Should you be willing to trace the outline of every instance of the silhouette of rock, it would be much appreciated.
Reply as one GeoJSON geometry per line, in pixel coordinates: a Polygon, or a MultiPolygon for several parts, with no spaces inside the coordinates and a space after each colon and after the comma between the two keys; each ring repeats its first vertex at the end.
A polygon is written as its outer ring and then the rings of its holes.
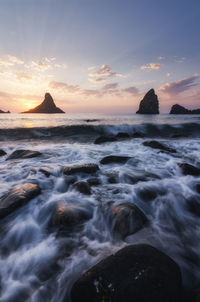
{"type": "Polygon", "coordinates": [[[16,150],[12,153],[10,154],[6,160],[17,159],[25,159],[30,158],[37,157],[42,155],[43,154],[38,151],[27,150],[19,149],[21,150],[16,150]]]}
{"type": "Polygon", "coordinates": [[[136,113],[139,114],[159,114],[159,104],[157,96],[155,93],[154,89],[150,89],[144,97],[142,101],[140,102],[139,109],[136,113]]]}
{"type": "Polygon", "coordinates": [[[10,113],[10,111],[4,112],[6,111],[0,110],[0,113],[10,113]]]}
{"type": "Polygon", "coordinates": [[[34,108],[27,111],[21,113],[66,113],[59,108],[57,107],[56,106],[52,97],[48,92],[47,94],[46,92],[44,101],[38,106],[34,108]]]}
{"type": "Polygon", "coordinates": [[[200,114],[200,109],[190,110],[189,110],[182,106],[178,104],[174,104],[176,105],[173,105],[170,111],[170,114],[200,114]]]}

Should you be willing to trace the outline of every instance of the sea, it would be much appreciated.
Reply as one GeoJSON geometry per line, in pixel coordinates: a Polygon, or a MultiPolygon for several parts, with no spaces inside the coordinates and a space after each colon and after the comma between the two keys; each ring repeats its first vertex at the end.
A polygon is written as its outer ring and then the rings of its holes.
{"type": "MultiPolygon", "coordinates": [[[[200,168],[200,115],[171,115],[167,114],[151,115],[120,114],[116,115],[84,113],[85,114],[0,114],[0,146],[7,154],[0,157],[0,198],[16,186],[26,183],[38,184],[42,193],[0,221],[0,302],[44,302],[48,301],[55,302],[70,301],[70,291],[73,284],[81,275],[101,260],[129,244],[146,243],[159,249],[176,261],[181,270],[185,288],[191,288],[200,283],[200,195],[197,190],[197,186],[200,182],[200,176],[183,175],[178,163],[187,163],[200,168]],[[148,224],[135,233],[122,238],[113,232],[113,224],[109,218],[110,208],[121,203],[131,203],[137,206],[148,219],[148,224]],[[79,192],[63,173],[63,168],[84,164],[97,164],[99,169],[94,178],[99,180],[91,186],[91,194],[87,195],[79,192]],[[90,213],[90,218],[74,227],[52,227],[51,223],[56,207],[61,203],[65,206],[77,208],[90,213]],[[34,158],[6,160],[13,151],[21,149],[39,151],[43,154],[34,158]],[[111,163],[104,165],[99,162],[102,158],[109,155],[126,156],[131,158],[125,163],[111,163]],[[176,154],[146,146],[142,142],[155,140],[175,150],[176,154]],[[96,138],[103,136],[107,137],[118,135],[118,140],[95,145],[96,138]],[[49,178],[42,172],[41,168],[50,172],[49,178]]],[[[85,181],[94,176],[78,173],[75,181],[85,181]]]]}

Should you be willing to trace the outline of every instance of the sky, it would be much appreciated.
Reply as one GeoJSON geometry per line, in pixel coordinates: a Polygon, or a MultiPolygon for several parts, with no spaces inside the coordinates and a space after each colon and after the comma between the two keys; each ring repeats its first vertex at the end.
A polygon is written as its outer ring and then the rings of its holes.
{"type": "Polygon", "coordinates": [[[161,112],[169,112],[171,106],[176,103],[191,109],[200,107],[200,40],[199,36],[200,26],[200,0],[77,0],[0,0],[0,109],[13,112],[20,112],[36,106],[44,99],[45,92],[50,92],[57,105],[67,112],[134,113],[137,109],[140,101],[149,89],[154,88],[159,99],[161,112]]]}

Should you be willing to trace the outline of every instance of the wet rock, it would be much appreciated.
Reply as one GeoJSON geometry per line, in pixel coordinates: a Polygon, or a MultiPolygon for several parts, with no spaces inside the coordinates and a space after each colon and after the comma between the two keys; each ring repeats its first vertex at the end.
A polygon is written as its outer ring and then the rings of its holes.
{"type": "Polygon", "coordinates": [[[78,173],[82,173],[91,174],[96,173],[99,169],[98,165],[94,164],[86,164],[84,165],[80,165],[69,167],[64,167],[63,170],[62,170],[65,175],[70,175],[78,173]]]}
{"type": "Polygon", "coordinates": [[[132,172],[133,173],[123,175],[123,182],[131,184],[135,184],[141,181],[143,182],[146,181],[154,179],[159,179],[161,178],[157,175],[153,173],[148,172],[141,170],[136,170],[132,172]]]}
{"type": "Polygon", "coordinates": [[[136,133],[133,133],[132,137],[135,138],[142,138],[145,136],[139,132],[134,132],[136,133]]]}
{"type": "Polygon", "coordinates": [[[178,163],[178,165],[181,169],[183,174],[185,175],[200,176],[200,168],[198,168],[194,166],[187,163],[178,163]]]}
{"type": "Polygon", "coordinates": [[[0,149],[0,156],[3,156],[7,154],[4,150],[0,149]]]}
{"type": "Polygon", "coordinates": [[[159,114],[159,104],[157,96],[155,93],[154,89],[152,89],[148,91],[141,102],[140,101],[139,110],[135,113],[140,114],[159,114]]]}
{"type": "Polygon", "coordinates": [[[70,175],[65,177],[65,181],[68,185],[72,185],[73,184],[77,181],[77,177],[75,176],[70,175]]]}
{"type": "MultiPolygon", "coordinates": [[[[71,291],[71,302],[78,302],[82,301],[93,302],[100,302],[104,301],[109,302],[164,302],[180,302],[182,285],[181,274],[179,267],[172,259],[162,252],[149,245],[143,244],[131,245],[124,248],[101,261],[80,277],[74,284],[71,291]]],[[[63,302],[68,302],[67,297],[63,302]]]]}
{"type": "Polygon", "coordinates": [[[38,170],[48,178],[49,176],[50,178],[51,173],[46,169],[41,168],[38,170]]]}
{"type": "Polygon", "coordinates": [[[24,205],[29,201],[41,193],[41,191],[38,185],[30,183],[26,183],[15,187],[10,191],[2,197],[0,199],[0,218],[4,218],[18,208],[24,205]]]}
{"type": "Polygon", "coordinates": [[[197,184],[196,186],[196,190],[200,195],[200,184],[197,184]]]}
{"type": "Polygon", "coordinates": [[[193,214],[197,216],[200,216],[200,202],[199,198],[195,197],[192,198],[187,201],[188,210],[193,214]]]}
{"type": "Polygon", "coordinates": [[[117,163],[122,163],[122,164],[127,162],[130,158],[131,157],[125,156],[121,156],[109,155],[111,156],[107,156],[101,159],[100,162],[100,163],[106,165],[104,164],[117,163]]]}
{"type": "Polygon", "coordinates": [[[145,189],[140,190],[138,194],[140,198],[144,200],[145,201],[150,201],[154,200],[157,196],[157,194],[155,190],[147,188],[143,188],[145,189]]]}
{"type": "Polygon", "coordinates": [[[101,181],[97,178],[91,178],[86,181],[88,182],[90,186],[96,186],[101,184],[101,181]]]}
{"type": "Polygon", "coordinates": [[[112,209],[111,217],[112,223],[113,231],[121,235],[123,238],[127,236],[135,233],[145,226],[146,225],[148,221],[145,215],[144,214],[135,204],[131,203],[121,203],[123,204],[115,205],[112,209]]]}
{"type": "Polygon", "coordinates": [[[17,150],[12,153],[8,157],[6,160],[15,159],[25,159],[30,158],[37,157],[42,155],[43,154],[38,151],[27,150],[19,149],[21,150],[17,150]]]}
{"type": "Polygon", "coordinates": [[[53,218],[53,225],[56,226],[66,227],[70,227],[77,224],[81,223],[91,218],[92,217],[92,213],[85,207],[83,208],[75,205],[69,204],[65,204],[67,205],[60,204],[57,209],[55,214],[53,218]]]}
{"type": "Polygon", "coordinates": [[[96,139],[94,142],[94,144],[101,144],[107,142],[113,142],[117,141],[117,138],[113,136],[106,136],[108,137],[104,136],[101,136],[97,138],[96,139]]]}
{"type": "Polygon", "coordinates": [[[127,133],[123,132],[119,132],[115,137],[118,139],[126,139],[130,138],[130,135],[127,133]]]}
{"type": "Polygon", "coordinates": [[[151,141],[147,141],[143,142],[143,145],[146,146],[150,147],[154,149],[158,149],[169,152],[174,153],[176,153],[176,150],[165,145],[157,141],[153,140],[151,141]]]}
{"type": "Polygon", "coordinates": [[[74,186],[76,190],[83,194],[90,195],[91,193],[91,189],[89,184],[87,183],[89,182],[83,181],[79,181],[75,183],[74,186]]]}

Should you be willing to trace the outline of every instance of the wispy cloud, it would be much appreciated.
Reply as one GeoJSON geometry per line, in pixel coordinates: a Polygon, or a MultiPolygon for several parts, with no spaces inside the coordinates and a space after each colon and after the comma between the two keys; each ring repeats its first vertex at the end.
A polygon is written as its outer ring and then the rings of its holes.
{"type": "Polygon", "coordinates": [[[31,80],[32,78],[33,77],[28,74],[22,71],[23,72],[17,72],[16,75],[17,79],[21,81],[26,80],[31,80]]]}
{"type": "Polygon", "coordinates": [[[8,55],[4,55],[6,56],[0,57],[0,66],[8,67],[9,66],[19,65],[24,64],[24,61],[23,61],[15,56],[8,55]]]}
{"type": "Polygon", "coordinates": [[[164,56],[160,56],[159,55],[158,60],[165,60],[165,57],[164,56]]]}
{"type": "Polygon", "coordinates": [[[105,79],[103,78],[90,78],[89,81],[95,83],[101,83],[105,81],[105,79]]]}
{"type": "Polygon", "coordinates": [[[90,77],[121,77],[124,76],[120,73],[116,72],[115,73],[109,65],[105,64],[103,65],[97,70],[89,74],[90,77]]]}
{"type": "Polygon", "coordinates": [[[159,63],[148,63],[150,64],[143,65],[139,68],[142,70],[148,70],[146,71],[153,70],[157,70],[161,68],[161,64],[159,63]]]}
{"type": "Polygon", "coordinates": [[[166,94],[170,95],[170,96],[179,94],[185,91],[189,90],[194,87],[198,85],[200,83],[195,83],[195,82],[200,76],[198,75],[194,75],[194,76],[186,78],[176,81],[164,84],[161,88],[160,86],[160,91],[161,91],[166,94]]]}
{"type": "Polygon", "coordinates": [[[139,90],[135,87],[133,86],[132,86],[122,89],[123,92],[128,93],[134,96],[138,95],[139,94],[139,90]]]}
{"type": "Polygon", "coordinates": [[[49,87],[53,89],[62,91],[66,91],[70,93],[75,93],[80,92],[80,89],[78,85],[71,85],[64,82],[51,81],[49,84],[49,87]]]}

